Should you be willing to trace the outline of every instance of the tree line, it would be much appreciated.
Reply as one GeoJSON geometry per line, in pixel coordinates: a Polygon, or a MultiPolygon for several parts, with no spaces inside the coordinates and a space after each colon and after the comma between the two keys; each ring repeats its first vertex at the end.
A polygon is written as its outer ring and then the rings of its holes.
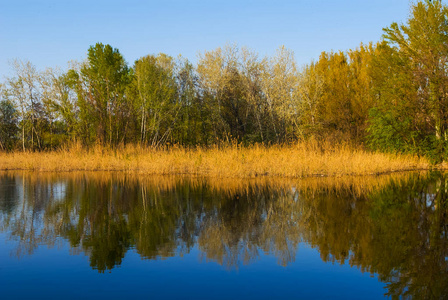
{"type": "Polygon", "coordinates": [[[97,144],[114,147],[130,143],[151,146],[171,144],[194,145],[210,145],[225,141],[235,140],[244,144],[259,143],[283,143],[312,137],[336,142],[345,141],[383,151],[402,152],[428,156],[436,162],[446,160],[448,120],[448,47],[448,7],[440,2],[426,0],[412,4],[409,19],[403,24],[394,23],[385,29],[382,41],[345,51],[323,52],[318,59],[302,67],[298,66],[291,51],[281,46],[273,57],[261,57],[251,49],[230,45],[201,53],[195,65],[181,56],[175,58],[165,54],[148,55],[137,60],[130,67],[118,49],[99,43],[90,47],[85,61],[73,64],[68,71],[50,69],[40,72],[30,62],[17,60],[13,62],[14,76],[7,78],[1,85],[0,116],[0,148],[4,150],[40,150],[53,149],[74,141],[80,142],[86,146],[97,144]]]}

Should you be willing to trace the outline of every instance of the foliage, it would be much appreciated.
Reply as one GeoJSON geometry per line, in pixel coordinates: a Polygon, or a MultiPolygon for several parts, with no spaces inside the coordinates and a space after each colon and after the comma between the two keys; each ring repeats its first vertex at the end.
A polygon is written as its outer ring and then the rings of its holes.
{"type": "Polygon", "coordinates": [[[376,148],[398,151],[416,153],[429,156],[434,162],[441,162],[447,158],[448,148],[447,132],[448,128],[448,73],[446,67],[448,60],[448,53],[446,49],[446,44],[448,40],[448,8],[439,1],[421,1],[411,7],[411,15],[406,24],[399,25],[395,23],[385,29],[384,42],[379,48],[379,52],[375,59],[372,77],[375,86],[374,90],[377,106],[371,113],[370,140],[372,146],[376,148]]]}
{"type": "Polygon", "coordinates": [[[135,62],[132,87],[135,95],[133,101],[134,110],[137,114],[138,127],[140,128],[140,143],[156,146],[165,142],[169,137],[171,130],[179,109],[179,106],[175,98],[176,94],[176,85],[173,72],[173,59],[165,55],[161,54],[157,56],[148,56],[141,58],[135,62]]]}
{"type": "Polygon", "coordinates": [[[17,138],[18,128],[16,115],[17,113],[12,102],[8,100],[1,100],[0,103],[0,149],[3,150],[12,150],[12,149],[17,138]]]}
{"type": "Polygon", "coordinates": [[[86,63],[82,64],[79,72],[73,71],[69,74],[71,78],[77,78],[76,89],[78,96],[78,104],[80,111],[79,120],[83,141],[88,144],[95,142],[112,145],[117,144],[126,139],[126,134],[127,124],[130,120],[129,107],[125,97],[125,89],[129,79],[129,70],[124,59],[117,49],[112,48],[110,45],[104,45],[98,42],[95,46],[91,46],[88,50],[88,58],[86,63]]]}
{"type": "Polygon", "coordinates": [[[253,50],[232,44],[200,53],[196,66],[180,56],[175,58],[162,53],[140,57],[130,68],[117,48],[99,43],[89,47],[86,61],[74,65],[66,72],[50,69],[40,72],[29,62],[15,61],[13,65],[15,76],[7,78],[3,88],[3,98],[13,104],[20,134],[3,135],[2,143],[11,148],[34,151],[60,148],[78,142],[87,147],[98,145],[114,148],[130,143],[156,147],[177,144],[188,146],[219,145],[237,142],[247,146],[258,143],[279,144],[311,139],[337,144],[342,142],[387,152],[416,154],[430,158],[436,164],[448,159],[448,53],[446,46],[448,39],[448,8],[440,1],[424,0],[411,5],[411,14],[406,23],[401,25],[394,23],[384,30],[383,40],[377,43],[361,44],[358,48],[345,51],[322,52],[319,59],[299,68],[294,58],[294,53],[281,45],[272,57],[261,57],[253,50]]]}

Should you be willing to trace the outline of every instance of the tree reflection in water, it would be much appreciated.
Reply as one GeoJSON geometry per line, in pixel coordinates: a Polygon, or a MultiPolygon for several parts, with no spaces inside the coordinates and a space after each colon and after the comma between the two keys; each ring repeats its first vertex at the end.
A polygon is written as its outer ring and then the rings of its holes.
{"type": "Polygon", "coordinates": [[[130,175],[106,174],[37,175],[30,173],[4,173],[0,180],[0,229],[18,243],[16,255],[32,254],[39,244],[52,245],[69,242],[73,253],[87,253],[92,268],[102,272],[120,264],[128,249],[135,249],[144,259],[156,259],[186,254],[197,244],[205,261],[214,261],[228,268],[235,268],[258,259],[262,252],[277,257],[279,264],[285,266],[294,261],[300,244],[304,242],[319,250],[322,260],[328,262],[348,263],[372,274],[378,274],[380,281],[387,282],[389,296],[410,296],[418,298],[442,298],[448,294],[448,222],[447,178],[440,173],[396,175],[395,177],[293,180],[219,180],[195,178],[139,178],[130,175]]]}

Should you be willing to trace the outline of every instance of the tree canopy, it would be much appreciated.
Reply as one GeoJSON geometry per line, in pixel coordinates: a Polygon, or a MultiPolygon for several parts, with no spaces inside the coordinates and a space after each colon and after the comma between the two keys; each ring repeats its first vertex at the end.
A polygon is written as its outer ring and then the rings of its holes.
{"type": "Polygon", "coordinates": [[[318,59],[300,67],[296,63],[293,53],[282,45],[272,57],[261,57],[253,50],[232,44],[200,53],[196,66],[181,56],[175,58],[162,53],[142,57],[129,66],[117,48],[99,43],[90,47],[85,61],[74,65],[66,72],[49,69],[41,73],[28,61],[16,61],[12,64],[16,75],[6,79],[2,87],[2,110],[8,110],[0,120],[1,136],[2,149],[44,150],[57,148],[75,140],[88,147],[97,144],[113,147],[130,143],[152,146],[172,144],[193,145],[208,145],[235,140],[243,144],[260,143],[283,143],[311,137],[336,143],[343,142],[385,151],[410,153],[428,156],[436,163],[447,159],[448,132],[448,8],[440,1],[425,0],[412,4],[409,19],[403,24],[394,23],[384,29],[383,39],[377,43],[361,44],[358,48],[345,51],[322,52],[318,59]]]}

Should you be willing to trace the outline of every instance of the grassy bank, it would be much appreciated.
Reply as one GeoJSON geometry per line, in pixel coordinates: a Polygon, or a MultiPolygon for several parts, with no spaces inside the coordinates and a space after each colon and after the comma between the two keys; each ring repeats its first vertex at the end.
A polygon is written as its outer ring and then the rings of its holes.
{"type": "Polygon", "coordinates": [[[165,149],[155,149],[132,146],[114,150],[97,147],[87,150],[77,146],[61,150],[49,152],[26,152],[0,153],[0,170],[66,171],[121,171],[145,174],[163,175],[172,174],[184,174],[239,178],[263,176],[300,177],[323,176],[368,175],[404,171],[429,169],[430,165],[426,159],[413,156],[395,155],[379,153],[374,153],[346,146],[338,146],[322,145],[315,142],[307,142],[293,145],[268,147],[257,145],[249,147],[232,146],[217,148],[199,148],[191,149],[180,147],[172,147],[165,149]]]}

